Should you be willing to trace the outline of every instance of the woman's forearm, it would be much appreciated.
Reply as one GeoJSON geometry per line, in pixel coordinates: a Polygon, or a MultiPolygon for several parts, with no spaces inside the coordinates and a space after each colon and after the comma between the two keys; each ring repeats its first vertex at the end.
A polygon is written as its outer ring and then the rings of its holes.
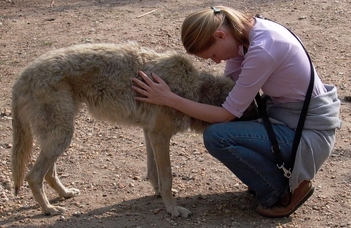
{"type": "Polygon", "coordinates": [[[168,103],[166,105],[175,109],[185,114],[195,118],[198,119],[211,123],[227,122],[235,119],[235,116],[222,107],[215,106],[196,102],[179,96],[178,95],[173,93],[173,94],[169,99],[168,103]]]}
{"type": "Polygon", "coordinates": [[[182,97],[172,92],[168,85],[158,76],[154,74],[151,75],[155,81],[151,80],[144,72],[140,71],[139,74],[145,82],[142,81],[136,78],[131,79],[139,86],[131,86],[135,91],[143,95],[142,97],[137,96],[135,99],[140,101],[147,102],[155,104],[168,106],[173,108],[189,116],[211,123],[227,122],[235,119],[235,116],[222,107],[214,106],[206,104],[196,102],[182,97]]]}

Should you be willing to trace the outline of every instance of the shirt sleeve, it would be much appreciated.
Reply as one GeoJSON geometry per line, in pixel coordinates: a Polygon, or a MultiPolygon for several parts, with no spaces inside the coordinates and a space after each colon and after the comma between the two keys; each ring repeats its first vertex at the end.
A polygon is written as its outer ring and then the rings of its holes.
{"type": "Polygon", "coordinates": [[[247,54],[245,59],[239,69],[239,73],[238,78],[235,85],[229,94],[222,106],[234,115],[239,118],[243,115],[243,113],[248,107],[254,99],[255,96],[272,73],[276,68],[277,63],[275,62],[273,57],[267,52],[258,45],[250,50],[247,54]]]}

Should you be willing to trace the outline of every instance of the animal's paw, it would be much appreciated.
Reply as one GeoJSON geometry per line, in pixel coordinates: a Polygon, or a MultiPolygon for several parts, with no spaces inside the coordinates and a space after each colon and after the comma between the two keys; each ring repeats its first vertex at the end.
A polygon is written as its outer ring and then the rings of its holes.
{"type": "Polygon", "coordinates": [[[44,210],[43,210],[45,215],[49,216],[50,215],[59,215],[64,213],[66,209],[64,207],[56,206],[51,206],[51,205],[48,207],[44,210]]]}
{"type": "Polygon", "coordinates": [[[158,190],[155,189],[154,191],[156,196],[161,197],[161,194],[159,190],[157,189],[158,190]]]}
{"type": "Polygon", "coordinates": [[[176,209],[169,213],[174,217],[178,217],[180,216],[185,218],[189,218],[192,214],[193,213],[189,210],[183,207],[177,206],[176,209]]]}
{"type": "Polygon", "coordinates": [[[180,212],[180,216],[185,218],[189,218],[192,214],[193,213],[189,210],[183,207],[177,206],[178,211],[180,212]]]}
{"type": "Polygon", "coordinates": [[[75,188],[70,188],[66,190],[61,196],[67,199],[68,198],[74,197],[80,194],[80,190],[75,188]]]}
{"type": "Polygon", "coordinates": [[[154,192],[156,196],[161,196],[160,189],[157,185],[156,187],[154,186],[153,185],[154,192]]]}

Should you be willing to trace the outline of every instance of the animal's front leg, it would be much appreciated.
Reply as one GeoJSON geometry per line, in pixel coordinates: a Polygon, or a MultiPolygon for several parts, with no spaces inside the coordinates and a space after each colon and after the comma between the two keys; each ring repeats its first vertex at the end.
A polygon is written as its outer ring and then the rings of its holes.
{"type": "Polygon", "coordinates": [[[149,180],[153,187],[156,195],[160,195],[158,175],[157,173],[157,169],[155,160],[154,153],[153,149],[150,143],[150,140],[148,134],[148,132],[145,128],[144,131],[144,135],[146,147],[147,155],[147,173],[146,178],[149,180]]]}
{"type": "Polygon", "coordinates": [[[148,134],[149,140],[154,152],[154,156],[156,164],[159,183],[159,190],[165,205],[168,213],[175,217],[181,216],[188,218],[192,213],[188,209],[178,206],[177,205],[175,200],[173,197],[171,189],[172,189],[172,177],[170,159],[169,151],[169,147],[171,135],[165,135],[158,131],[151,132],[151,130],[148,134]]]}

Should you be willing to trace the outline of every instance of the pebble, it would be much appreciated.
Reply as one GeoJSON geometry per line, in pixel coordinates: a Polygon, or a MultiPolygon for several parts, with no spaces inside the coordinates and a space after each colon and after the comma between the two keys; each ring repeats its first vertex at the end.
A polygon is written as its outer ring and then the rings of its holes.
{"type": "Polygon", "coordinates": [[[73,213],[73,216],[78,217],[82,216],[81,215],[81,212],[77,211],[73,213]]]}

